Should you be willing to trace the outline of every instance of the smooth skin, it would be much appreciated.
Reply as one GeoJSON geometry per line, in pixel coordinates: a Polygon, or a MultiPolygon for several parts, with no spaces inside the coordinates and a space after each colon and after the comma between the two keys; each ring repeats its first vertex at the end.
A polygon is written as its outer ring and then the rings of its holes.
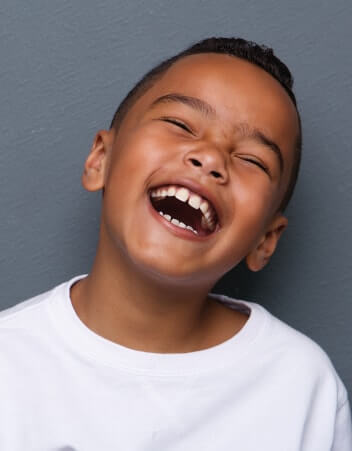
{"type": "Polygon", "coordinates": [[[91,330],[112,341],[133,349],[159,353],[182,353],[205,349],[223,342],[238,333],[248,319],[246,315],[229,308],[208,296],[215,283],[244,258],[250,270],[258,271],[267,264],[288,221],[278,209],[288,185],[299,127],[296,110],[289,96],[279,83],[262,69],[236,57],[208,53],[189,56],[178,61],[132,106],[118,130],[102,130],[97,133],[85,164],[82,179],[83,186],[89,191],[104,190],[99,241],[96,257],[90,274],[71,288],[72,303],[78,316],[91,330]],[[172,183],[179,180],[195,181],[210,192],[218,208],[221,228],[203,241],[181,238],[151,214],[148,193],[151,187],[172,183]],[[157,101],[161,97],[171,94],[193,97],[206,103],[209,108],[205,111],[180,101],[157,101]],[[258,132],[281,150],[282,162],[277,152],[258,137],[258,132]]]}

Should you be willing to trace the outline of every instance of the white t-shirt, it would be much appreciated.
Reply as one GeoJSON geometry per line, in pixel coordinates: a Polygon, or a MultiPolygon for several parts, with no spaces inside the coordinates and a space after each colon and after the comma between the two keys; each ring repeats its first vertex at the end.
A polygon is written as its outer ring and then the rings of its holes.
{"type": "Polygon", "coordinates": [[[84,325],[75,312],[70,299],[70,287],[81,275],[51,290],[0,313],[0,451],[9,451],[271,451],[352,451],[351,416],[346,390],[324,351],[311,340],[273,316],[260,305],[217,295],[218,299],[232,308],[250,313],[249,319],[239,333],[223,343],[202,351],[174,354],[159,354],[133,350],[109,341],[96,334],[84,325]]]}

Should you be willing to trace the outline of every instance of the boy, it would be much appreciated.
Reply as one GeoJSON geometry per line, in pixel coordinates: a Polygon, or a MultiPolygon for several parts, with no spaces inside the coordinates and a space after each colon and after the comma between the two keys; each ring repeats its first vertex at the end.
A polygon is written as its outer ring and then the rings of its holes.
{"type": "Polygon", "coordinates": [[[1,314],[1,416],[0,449],[6,451],[52,450],[91,451],[127,450],[352,451],[351,421],[347,392],[326,354],[313,341],[281,322],[257,304],[208,293],[220,277],[244,259],[251,270],[258,271],[268,262],[288,222],[283,213],[292,193],[298,171],[301,145],[300,121],[292,89],[292,78],[286,66],[268,49],[242,39],[212,38],[201,42],[153,69],[127,96],[114,116],[110,129],[97,132],[81,180],[87,191],[103,190],[99,245],[90,275],[78,276],[1,314]]]}

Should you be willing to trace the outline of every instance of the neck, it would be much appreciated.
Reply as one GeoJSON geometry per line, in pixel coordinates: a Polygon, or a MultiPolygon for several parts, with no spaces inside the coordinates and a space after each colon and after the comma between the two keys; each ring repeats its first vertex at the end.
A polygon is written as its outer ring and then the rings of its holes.
{"type": "Polygon", "coordinates": [[[179,283],[167,281],[142,271],[125,256],[123,252],[116,252],[116,246],[106,243],[100,238],[97,254],[90,274],[72,287],[71,296],[73,306],[81,320],[92,330],[98,334],[110,340],[130,348],[150,352],[187,352],[209,347],[205,338],[210,329],[210,320],[214,321],[214,312],[219,307],[218,303],[208,298],[208,293],[213,285],[195,286],[185,282],[179,283]]]}

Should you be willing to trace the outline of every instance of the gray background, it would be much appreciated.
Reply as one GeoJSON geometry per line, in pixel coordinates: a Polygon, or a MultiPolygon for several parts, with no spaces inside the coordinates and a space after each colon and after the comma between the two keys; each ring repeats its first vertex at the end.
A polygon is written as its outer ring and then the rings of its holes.
{"type": "Polygon", "coordinates": [[[0,242],[1,308],[5,308],[51,287],[75,275],[89,271],[96,247],[100,208],[100,193],[86,193],[80,185],[81,170],[96,129],[107,127],[117,105],[129,88],[151,66],[197,40],[211,35],[240,36],[273,46],[278,54],[289,66],[295,77],[295,89],[303,120],[304,156],[300,178],[293,200],[287,212],[290,224],[269,267],[257,274],[249,274],[241,267],[227,275],[218,285],[218,291],[259,302],[282,319],[311,337],[327,351],[348,389],[352,394],[352,339],[349,326],[352,318],[351,199],[352,170],[351,83],[352,64],[351,37],[352,2],[348,0],[279,1],[275,0],[173,0],[161,1],[123,0],[32,1],[2,0],[0,8],[0,131],[1,141],[0,164],[0,242]]]}

